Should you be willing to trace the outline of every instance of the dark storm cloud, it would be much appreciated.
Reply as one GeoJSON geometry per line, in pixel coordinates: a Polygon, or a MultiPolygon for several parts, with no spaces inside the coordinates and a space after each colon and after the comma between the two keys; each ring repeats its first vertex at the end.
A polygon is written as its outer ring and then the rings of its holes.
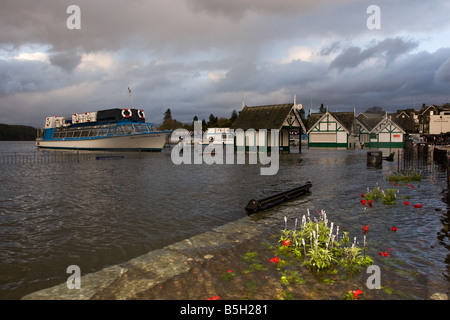
{"type": "Polygon", "coordinates": [[[440,67],[436,70],[435,77],[436,81],[441,82],[450,82],[450,56],[444,63],[440,65],[440,67]]]}
{"type": "Polygon", "coordinates": [[[128,101],[127,87],[132,86],[134,104],[143,106],[154,122],[161,121],[164,112],[169,106],[178,120],[191,122],[193,114],[206,119],[210,113],[228,117],[233,109],[239,108],[243,97],[248,105],[293,102],[293,94],[306,105],[325,103],[332,108],[351,110],[355,107],[377,104],[388,107],[412,101],[414,96],[426,103],[441,103],[449,93],[445,87],[450,80],[449,44],[442,43],[441,50],[422,48],[422,44],[435,36],[435,32],[448,28],[448,1],[376,1],[381,8],[381,30],[372,31],[366,28],[367,8],[373,1],[297,0],[177,0],[159,1],[83,0],[41,1],[8,0],[1,3],[0,19],[0,122],[31,123],[37,127],[46,115],[127,105],[128,101]],[[67,6],[77,4],[81,10],[81,30],[66,29],[67,6]],[[29,61],[16,59],[19,53],[31,47],[48,55],[46,61],[29,61]],[[290,48],[305,47],[314,51],[309,59],[294,55],[288,59],[290,48]],[[33,117],[25,121],[22,116],[28,110],[33,110],[33,117]],[[3,110],[8,110],[6,120],[3,110]]]}
{"type": "Polygon", "coordinates": [[[365,49],[353,46],[346,49],[339,55],[336,57],[330,65],[331,68],[335,68],[339,70],[342,70],[346,68],[354,68],[356,67],[366,60],[372,58],[372,57],[384,59],[387,67],[393,62],[397,57],[410,51],[418,47],[418,43],[414,41],[406,41],[398,37],[394,39],[389,38],[379,42],[365,49]]]}
{"type": "Polygon", "coordinates": [[[53,53],[49,58],[49,59],[52,64],[57,66],[68,72],[70,72],[76,68],[81,62],[81,58],[82,58],[80,53],[69,51],[65,51],[67,52],[57,53],[53,53]]]}
{"type": "Polygon", "coordinates": [[[0,97],[17,93],[38,92],[51,90],[60,88],[67,84],[67,79],[61,73],[56,70],[50,70],[53,68],[47,63],[39,61],[20,61],[16,60],[10,61],[6,61],[0,60],[0,97]]]}

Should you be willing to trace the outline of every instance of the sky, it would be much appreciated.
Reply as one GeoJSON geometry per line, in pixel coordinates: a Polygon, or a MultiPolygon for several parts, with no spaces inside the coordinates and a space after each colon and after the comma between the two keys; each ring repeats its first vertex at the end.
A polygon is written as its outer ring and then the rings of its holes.
{"type": "Polygon", "coordinates": [[[166,110],[170,107],[173,118],[183,122],[191,122],[194,116],[207,120],[210,114],[229,118],[233,110],[241,111],[243,99],[247,106],[288,103],[296,101],[307,111],[317,112],[322,103],[331,111],[363,111],[372,106],[380,106],[387,111],[409,108],[419,109],[423,103],[439,105],[450,101],[450,0],[392,0],[388,1],[366,0],[132,0],[27,0],[2,0],[0,7],[0,123],[28,125],[41,128],[47,116],[67,116],[76,113],[115,108],[128,108],[131,104],[127,87],[131,88],[133,107],[144,109],[148,122],[161,123],[166,110]],[[80,13],[67,9],[72,5],[77,5],[80,13]],[[368,10],[374,4],[379,11],[368,10]]]}

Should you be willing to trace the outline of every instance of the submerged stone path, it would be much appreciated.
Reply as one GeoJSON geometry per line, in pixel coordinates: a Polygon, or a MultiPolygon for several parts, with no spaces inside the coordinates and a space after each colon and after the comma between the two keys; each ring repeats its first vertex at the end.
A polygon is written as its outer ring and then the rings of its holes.
{"type": "Polygon", "coordinates": [[[282,211],[275,213],[268,219],[256,220],[248,216],[214,229],[210,231],[150,252],[124,263],[108,267],[96,272],[81,276],[81,289],[68,289],[66,283],[25,295],[22,300],[54,300],[119,299],[206,299],[208,294],[215,295],[215,290],[211,284],[209,290],[207,278],[213,279],[221,274],[213,274],[207,269],[212,268],[220,272],[225,272],[227,268],[241,258],[244,253],[239,246],[249,247],[251,243],[259,242],[258,237],[274,223],[278,231],[283,222],[283,215],[282,211]],[[181,278],[186,278],[205,289],[201,293],[196,290],[189,290],[192,286],[184,281],[183,288],[179,287],[181,278]],[[168,285],[167,281],[172,281],[172,286],[168,285]]]}
{"type": "MultiPolygon", "coordinates": [[[[290,219],[298,217],[290,208],[281,207],[264,213],[262,220],[260,215],[247,216],[212,230],[150,252],[123,263],[105,268],[99,271],[81,276],[81,289],[68,289],[65,283],[26,295],[22,300],[205,300],[211,298],[219,298],[223,300],[240,300],[245,299],[260,300],[293,299],[311,300],[318,299],[344,299],[348,289],[360,288],[367,278],[365,272],[353,279],[339,279],[330,274],[325,277],[337,282],[332,287],[310,275],[307,269],[301,268],[296,269],[304,282],[299,285],[283,286],[280,281],[280,275],[275,266],[268,262],[273,256],[273,252],[267,248],[268,241],[276,243],[278,239],[271,238],[272,234],[277,236],[284,227],[284,216],[290,219]],[[255,253],[265,270],[261,272],[256,271],[248,272],[250,265],[242,258],[249,252],[255,253]],[[230,271],[234,273],[233,277],[226,278],[230,271]]],[[[364,299],[405,299],[401,292],[393,296],[381,290],[367,290],[364,286],[364,299]]],[[[429,292],[427,299],[448,300],[447,294],[429,292]]],[[[311,206],[306,199],[298,200],[298,207],[311,206]]],[[[401,283],[394,283],[396,278],[391,278],[389,284],[393,287],[401,287],[401,283]]]]}

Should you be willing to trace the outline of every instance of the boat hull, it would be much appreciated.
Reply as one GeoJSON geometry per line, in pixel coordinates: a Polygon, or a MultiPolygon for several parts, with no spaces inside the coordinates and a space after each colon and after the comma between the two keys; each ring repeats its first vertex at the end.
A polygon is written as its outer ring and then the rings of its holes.
{"type": "Polygon", "coordinates": [[[118,136],[110,136],[94,138],[80,139],[36,139],[36,146],[40,148],[63,149],[90,150],[109,150],[132,151],[161,151],[166,143],[168,132],[150,132],[152,133],[118,136]]]}

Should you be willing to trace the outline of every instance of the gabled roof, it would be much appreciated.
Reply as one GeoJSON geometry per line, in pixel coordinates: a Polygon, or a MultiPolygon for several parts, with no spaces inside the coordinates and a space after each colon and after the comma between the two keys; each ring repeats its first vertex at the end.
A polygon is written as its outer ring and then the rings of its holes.
{"type": "Polygon", "coordinates": [[[360,113],[356,118],[358,122],[362,125],[371,133],[375,133],[380,131],[380,125],[382,129],[390,122],[397,126],[401,131],[405,133],[404,127],[403,129],[398,118],[392,115],[389,116],[386,112],[381,113],[360,113]]]}
{"type": "Polygon", "coordinates": [[[375,127],[377,125],[382,121],[385,116],[385,112],[381,113],[359,113],[356,117],[357,121],[367,129],[367,131],[371,132],[375,127]]]}
{"type": "Polygon", "coordinates": [[[372,131],[372,132],[377,133],[381,132],[387,125],[392,124],[402,131],[402,133],[406,133],[404,129],[397,123],[394,121],[393,120],[391,116],[388,116],[386,113],[386,115],[380,122],[372,131]]]}
{"type": "Polygon", "coordinates": [[[420,114],[422,115],[429,111],[430,108],[434,109],[434,111],[437,111],[437,107],[431,104],[429,106],[423,105],[421,109],[419,111],[420,114]]]}
{"type": "Polygon", "coordinates": [[[320,121],[328,114],[329,114],[335,118],[342,126],[349,133],[355,131],[353,130],[354,118],[354,113],[352,112],[330,112],[328,111],[324,113],[311,113],[308,122],[308,127],[307,132],[309,133],[313,127],[315,127],[319,121],[320,121]]]}
{"type": "MultiPolygon", "coordinates": [[[[281,104],[271,105],[255,106],[251,107],[245,106],[231,126],[231,129],[242,129],[244,130],[253,129],[257,130],[262,129],[282,129],[283,123],[290,114],[291,110],[296,110],[295,109],[293,103],[281,104]]],[[[300,124],[303,130],[306,131],[303,123],[297,112],[293,111],[293,115],[300,124]]]]}
{"type": "Polygon", "coordinates": [[[416,129],[414,116],[415,114],[414,110],[409,109],[411,110],[399,110],[395,113],[389,113],[388,116],[390,116],[392,121],[397,124],[400,128],[406,132],[413,133],[416,129]]]}

